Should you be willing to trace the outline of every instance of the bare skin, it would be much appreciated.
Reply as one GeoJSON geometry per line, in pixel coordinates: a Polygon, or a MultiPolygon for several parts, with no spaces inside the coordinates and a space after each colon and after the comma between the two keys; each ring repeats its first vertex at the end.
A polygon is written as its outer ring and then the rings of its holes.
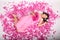
{"type": "Polygon", "coordinates": [[[44,14],[41,14],[41,19],[39,19],[38,26],[39,27],[46,24],[48,22],[43,22],[43,18],[47,18],[48,17],[44,14]]]}
{"type": "Polygon", "coordinates": [[[18,20],[17,21],[17,17],[14,13],[13,15],[14,19],[14,24],[16,24],[18,20]]]}
{"type": "Polygon", "coordinates": [[[45,25],[47,22],[45,22],[39,21],[38,23],[38,27],[45,25]]]}

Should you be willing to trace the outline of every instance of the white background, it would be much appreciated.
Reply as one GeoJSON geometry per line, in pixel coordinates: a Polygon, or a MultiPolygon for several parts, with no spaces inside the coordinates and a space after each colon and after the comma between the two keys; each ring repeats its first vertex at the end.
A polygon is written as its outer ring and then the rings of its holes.
{"type": "MultiPolygon", "coordinates": [[[[60,15],[60,0],[36,0],[39,1],[43,1],[49,3],[57,14],[60,15]],[[58,14],[57,12],[58,10],[58,14]]],[[[57,31],[55,35],[54,35],[56,38],[56,40],[60,40],[60,22],[59,24],[60,20],[60,19],[56,19],[55,24],[54,26],[53,26],[56,31],[57,31]]],[[[18,2],[23,0],[0,0],[0,13],[4,13],[3,8],[2,10],[3,5],[8,4],[6,3],[11,2],[20,3],[18,2]]],[[[2,35],[3,33],[1,23],[0,21],[0,39],[3,40],[2,35]]],[[[35,0],[24,0],[29,2],[33,1],[37,1],[35,0]]],[[[53,40],[50,36],[49,40],[53,40]]]]}

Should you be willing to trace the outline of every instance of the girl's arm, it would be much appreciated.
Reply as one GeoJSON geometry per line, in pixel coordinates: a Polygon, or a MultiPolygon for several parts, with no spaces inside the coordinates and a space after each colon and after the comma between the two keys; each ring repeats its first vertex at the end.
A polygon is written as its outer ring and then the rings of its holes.
{"type": "Polygon", "coordinates": [[[38,27],[45,25],[47,22],[43,23],[38,23],[38,27]]]}

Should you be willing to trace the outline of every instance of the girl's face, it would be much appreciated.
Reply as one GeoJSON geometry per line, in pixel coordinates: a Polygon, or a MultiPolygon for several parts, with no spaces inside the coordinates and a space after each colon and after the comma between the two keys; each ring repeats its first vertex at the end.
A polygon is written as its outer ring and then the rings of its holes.
{"type": "Polygon", "coordinates": [[[47,18],[47,15],[46,14],[42,14],[41,17],[43,18],[47,18]]]}

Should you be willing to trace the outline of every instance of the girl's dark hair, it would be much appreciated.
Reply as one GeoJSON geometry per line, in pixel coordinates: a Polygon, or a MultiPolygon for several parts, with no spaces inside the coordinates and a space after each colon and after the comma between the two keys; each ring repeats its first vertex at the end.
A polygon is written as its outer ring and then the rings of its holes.
{"type": "Polygon", "coordinates": [[[47,22],[47,21],[49,18],[49,14],[45,12],[42,13],[48,16],[46,17],[48,18],[43,18],[43,21],[46,22],[47,22]]]}

